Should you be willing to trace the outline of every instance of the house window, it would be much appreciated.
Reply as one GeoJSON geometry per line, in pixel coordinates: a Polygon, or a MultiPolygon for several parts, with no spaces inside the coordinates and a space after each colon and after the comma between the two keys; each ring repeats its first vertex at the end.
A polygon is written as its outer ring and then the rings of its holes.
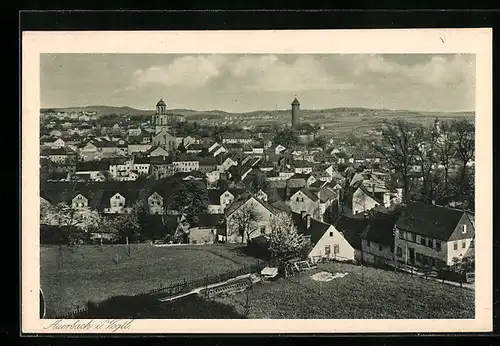
{"type": "Polygon", "coordinates": [[[260,229],[262,234],[265,234],[266,232],[266,227],[265,226],[261,226],[260,229]]]}
{"type": "Polygon", "coordinates": [[[466,248],[466,241],[464,241],[466,240],[462,241],[462,248],[466,248]]]}
{"type": "Polygon", "coordinates": [[[420,244],[424,246],[426,245],[426,239],[422,237],[421,236],[420,244]]]}
{"type": "Polygon", "coordinates": [[[457,250],[458,248],[458,243],[455,241],[453,245],[454,246],[454,250],[457,250]]]}
{"type": "Polygon", "coordinates": [[[404,232],[402,231],[400,232],[399,233],[399,237],[400,239],[404,239],[404,232]]]}
{"type": "Polygon", "coordinates": [[[428,243],[427,246],[431,248],[433,248],[433,240],[432,239],[428,239],[427,242],[428,243]]]}
{"type": "Polygon", "coordinates": [[[467,231],[467,225],[462,225],[462,234],[465,234],[467,231]]]}
{"type": "Polygon", "coordinates": [[[118,204],[121,208],[123,205],[123,203],[121,202],[118,204]]]}
{"type": "Polygon", "coordinates": [[[326,245],[325,248],[325,255],[330,255],[331,251],[331,249],[330,245],[326,245]]]}
{"type": "Polygon", "coordinates": [[[334,246],[334,253],[335,255],[339,253],[339,246],[340,245],[336,244],[334,246]]]}
{"type": "Polygon", "coordinates": [[[329,236],[332,237],[333,237],[333,232],[329,232],[329,236]]]}
{"type": "Polygon", "coordinates": [[[368,240],[366,240],[367,246],[369,249],[370,245],[370,241],[368,240]]]}
{"type": "Polygon", "coordinates": [[[409,233],[409,237],[408,241],[409,240],[412,242],[416,242],[416,234],[412,233],[409,233]]]}
{"type": "Polygon", "coordinates": [[[419,263],[420,262],[422,261],[422,257],[420,253],[416,253],[416,259],[419,263]]]}
{"type": "Polygon", "coordinates": [[[381,244],[379,244],[379,251],[383,251],[383,245],[381,244]]]}
{"type": "Polygon", "coordinates": [[[297,197],[296,200],[296,202],[299,202],[299,197],[297,197]]]}
{"type": "Polygon", "coordinates": [[[441,251],[441,242],[438,242],[437,240],[436,245],[436,249],[437,251],[441,251]]]}
{"type": "Polygon", "coordinates": [[[397,257],[402,257],[402,249],[401,247],[397,247],[396,253],[397,257]]]}
{"type": "Polygon", "coordinates": [[[115,199],[119,199],[119,196],[115,196],[115,199]]]}

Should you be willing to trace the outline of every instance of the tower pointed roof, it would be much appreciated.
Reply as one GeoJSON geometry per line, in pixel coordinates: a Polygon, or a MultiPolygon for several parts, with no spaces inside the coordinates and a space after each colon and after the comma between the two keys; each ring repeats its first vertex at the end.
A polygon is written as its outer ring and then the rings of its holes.
{"type": "Polygon", "coordinates": [[[160,106],[166,106],[166,103],[162,100],[164,99],[160,99],[156,105],[157,107],[160,106]]]}
{"type": "Polygon", "coordinates": [[[297,98],[295,97],[291,105],[300,105],[300,104],[297,98]]]}

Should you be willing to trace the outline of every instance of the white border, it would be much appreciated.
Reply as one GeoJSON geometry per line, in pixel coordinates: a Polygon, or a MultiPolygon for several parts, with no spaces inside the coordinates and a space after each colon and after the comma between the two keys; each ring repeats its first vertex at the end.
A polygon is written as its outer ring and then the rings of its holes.
{"type": "Polygon", "coordinates": [[[321,333],[360,332],[477,332],[492,330],[492,99],[492,30],[488,28],[475,29],[419,29],[397,30],[337,30],[235,31],[121,32],[24,32],[22,39],[22,264],[22,333],[86,333],[103,332],[96,329],[80,330],[45,330],[54,320],[40,320],[38,311],[39,269],[39,154],[40,64],[39,53],[471,53],[476,55],[476,174],[476,194],[482,198],[476,198],[476,269],[476,318],[472,320],[135,320],[129,329],[115,332],[138,333],[321,333]]]}

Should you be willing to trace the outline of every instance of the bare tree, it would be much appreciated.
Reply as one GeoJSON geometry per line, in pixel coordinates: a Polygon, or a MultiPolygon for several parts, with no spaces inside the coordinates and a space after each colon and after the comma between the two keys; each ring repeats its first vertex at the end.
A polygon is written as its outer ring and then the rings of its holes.
{"type": "Polygon", "coordinates": [[[416,134],[415,125],[404,120],[398,119],[385,122],[385,128],[382,129],[382,140],[380,144],[375,144],[374,148],[395,172],[401,174],[403,186],[403,198],[405,202],[409,202],[410,183],[410,179],[409,175],[411,168],[415,161],[415,156],[418,151],[418,143],[416,134]]]}
{"type": "Polygon", "coordinates": [[[436,147],[437,143],[432,133],[431,129],[421,126],[416,127],[416,135],[418,139],[417,152],[417,156],[423,180],[421,190],[421,194],[428,203],[435,199],[435,188],[434,184],[435,182],[433,169],[435,168],[437,160],[436,147]]]}
{"type": "Polygon", "coordinates": [[[244,243],[246,237],[247,240],[250,239],[251,234],[258,230],[258,223],[261,219],[261,216],[257,209],[250,203],[247,203],[234,212],[234,214],[230,217],[229,226],[233,229],[233,233],[237,232],[240,237],[241,235],[241,243],[244,243]]]}
{"type": "Polygon", "coordinates": [[[460,201],[464,202],[463,201],[464,185],[464,180],[467,167],[469,163],[473,160],[475,153],[475,127],[473,123],[466,120],[453,121],[452,125],[455,141],[456,155],[461,163],[460,177],[459,181],[460,201]]]}
{"type": "Polygon", "coordinates": [[[452,134],[452,129],[449,122],[442,122],[440,126],[440,133],[438,138],[436,138],[436,149],[439,160],[443,167],[444,171],[444,193],[447,194],[449,189],[449,175],[450,167],[456,151],[452,134]]]}

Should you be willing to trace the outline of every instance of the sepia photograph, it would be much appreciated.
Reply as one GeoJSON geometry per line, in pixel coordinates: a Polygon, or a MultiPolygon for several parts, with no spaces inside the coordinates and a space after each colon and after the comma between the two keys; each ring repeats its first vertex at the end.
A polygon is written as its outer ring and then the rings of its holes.
{"type": "MultiPolygon", "coordinates": [[[[30,172],[38,187],[33,206],[39,210],[37,229],[22,230],[38,237],[36,245],[38,282],[39,318],[48,330],[84,331],[95,327],[123,331],[144,320],[368,320],[466,320],[476,320],[478,289],[476,260],[491,233],[483,220],[476,232],[476,138],[484,113],[478,115],[478,58],[475,52],[293,52],[285,51],[259,52],[40,52],[37,58],[38,107],[30,108],[31,122],[37,122],[31,143],[38,137],[37,160],[30,172]]],[[[490,205],[484,194],[482,219],[490,205]]]]}

